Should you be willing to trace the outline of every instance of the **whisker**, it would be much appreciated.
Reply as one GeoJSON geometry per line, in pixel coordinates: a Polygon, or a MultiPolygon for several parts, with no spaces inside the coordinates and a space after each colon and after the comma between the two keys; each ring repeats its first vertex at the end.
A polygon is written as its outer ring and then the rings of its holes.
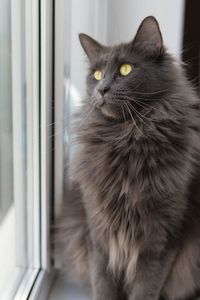
{"type": "MultiPolygon", "coordinates": [[[[152,92],[145,92],[147,93],[143,92],[131,91],[132,94],[136,94],[147,95],[153,95],[158,94],[169,91],[169,89],[162,89],[164,90],[160,90],[152,92]]],[[[121,90],[121,92],[127,93],[127,91],[125,91],[121,90]]],[[[137,88],[136,86],[135,88],[137,88]]]]}
{"type": "Polygon", "coordinates": [[[157,109],[157,108],[150,105],[139,100],[138,101],[138,97],[137,99],[129,97],[130,96],[123,96],[122,95],[121,100],[125,100],[137,103],[139,105],[145,108],[157,109]]]}
{"type": "Polygon", "coordinates": [[[135,126],[142,135],[144,135],[144,134],[137,125],[135,121],[129,108],[127,104],[127,102],[125,102],[125,104],[129,113],[132,120],[135,126]]]}
{"type": "Polygon", "coordinates": [[[149,99],[151,98],[138,97],[138,95],[134,95],[134,93],[130,92],[129,93],[128,91],[124,93],[120,93],[116,92],[115,94],[116,96],[125,97],[123,96],[131,97],[132,100],[134,98],[132,97],[137,97],[138,100],[147,101],[158,101],[158,99],[154,98],[149,99]]]}
{"type": "Polygon", "coordinates": [[[124,109],[123,105],[121,105],[122,111],[123,116],[125,124],[125,130],[126,128],[126,122],[127,122],[124,109]]]}
{"type": "Polygon", "coordinates": [[[128,101],[134,102],[140,106],[144,108],[148,108],[158,110],[157,108],[152,106],[145,103],[143,103],[139,100],[133,99],[129,99],[128,101]]]}
{"type": "MultiPolygon", "coordinates": [[[[138,117],[143,123],[144,125],[148,127],[152,130],[154,129],[147,123],[143,120],[144,116],[137,111],[137,109],[136,109],[132,106],[130,102],[127,102],[127,104],[129,104],[138,117]]],[[[148,119],[149,121],[149,118],[148,119]]]]}
{"type": "Polygon", "coordinates": [[[138,99],[138,96],[137,98],[133,98],[128,96],[117,96],[120,97],[121,100],[119,100],[120,101],[122,100],[123,101],[127,101],[135,103],[144,108],[147,108],[155,110],[162,114],[163,114],[163,111],[157,107],[150,105],[138,99]]]}
{"type": "Polygon", "coordinates": [[[131,104],[128,100],[127,102],[131,107],[132,109],[138,113],[138,115],[142,116],[141,117],[146,119],[147,120],[151,120],[151,118],[147,117],[146,116],[141,114],[132,104],[132,102],[131,104]]]}
{"type": "Polygon", "coordinates": [[[54,134],[47,136],[47,139],[51,139],[52,138],[61,135],[59,134],[63,134],[63,132],[68,128],[64,127],[62,128],[56,132],[54,132],[54,134]]]}
{"type": "Polygon", "coordinates": [[[94,109],[94,107],[91,107],[87,110],[85,110],[87,111],[82,114],[84,115],[81,115],[81,121],[78,127],[79,128],[82,124],[83,126],[83,123],[86,119],[91,113],[94,109]],[[83,116],[83,120],[82,118],[83,116]]]}

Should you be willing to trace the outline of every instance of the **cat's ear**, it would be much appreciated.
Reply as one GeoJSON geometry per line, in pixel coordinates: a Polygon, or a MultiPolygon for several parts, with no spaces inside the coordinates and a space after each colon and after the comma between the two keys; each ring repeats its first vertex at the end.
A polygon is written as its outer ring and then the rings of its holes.
{"type": "Polygon", "coordinates": [[[79,38],[81,45],[83,48],[89,59],[93,59],[94,58],[102,51],[104,47],[99,43],[95,40],[89,36],[85,34],[81,33],[79,34],[79,38]]]}
{"type": "Polygon", "coordinates": [[[138,50],[148,54],[148,55],[153,56],[158,56],[163,54],[164,50],[162,35],[160,29],[158,21],[153,16],[149,16],[144,19],[140,25],[135,37],[133,41],[133,46],[138,50]]]}

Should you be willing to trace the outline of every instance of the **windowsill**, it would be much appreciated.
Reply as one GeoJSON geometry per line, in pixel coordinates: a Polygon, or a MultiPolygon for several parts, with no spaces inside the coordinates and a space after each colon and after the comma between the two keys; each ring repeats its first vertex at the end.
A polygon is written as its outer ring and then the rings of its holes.
{"type": "Polygon", "coordinates": [[[54,282],[49,295],[48,300],[89,300],[89,297],[86,292],[71,285],[70,285],[63,279],[59,277],[57,277],[54,282]]]}

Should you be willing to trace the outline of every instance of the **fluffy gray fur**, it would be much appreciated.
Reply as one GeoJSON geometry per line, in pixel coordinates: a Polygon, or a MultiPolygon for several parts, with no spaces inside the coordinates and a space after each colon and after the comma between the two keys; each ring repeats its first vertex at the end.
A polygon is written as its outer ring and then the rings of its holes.
{"type": "Polygon", "coordinates": [[[77,124],[76,137],[79,145],[72,163],[72,178],[77,186],[66,199],[66,210],[62,218],[62,227],[59,233],[63,251],[63,260],[71,277],[78,277],[91,288],[92,300],[115,300],[119,299],[138,300],[156,300],[160,299],[171,300],[195,299],[196,294],[200,287],[200,195],[199,173],[200,151],[200,121],[199,112],[200,102],[184,74],[184,70],[165,49],[158,24],[154,17],[147,17],[141,24],[133,41],[111,47],[104,46],[85,34],[80,34],[80,41],[89,59],[89,70],[87,80],[87,97],[80,110],[77,124]],[[128,76],[120,76],[119,69],[122,63],[130,63],[133,69],[128,76]],[[94,72],[98,68],[104,73],[101,81],[94,80],[94,72]]]}

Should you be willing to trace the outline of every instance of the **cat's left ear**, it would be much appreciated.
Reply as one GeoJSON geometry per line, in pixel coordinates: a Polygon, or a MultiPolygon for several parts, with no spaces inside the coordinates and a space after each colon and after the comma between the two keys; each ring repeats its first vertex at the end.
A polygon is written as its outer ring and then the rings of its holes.
{"type": "Polygon", "coordinates": [[[158,56],[162,55],[164,51],[163,40],[158,21],[153,16],[149,16],[144,19],[141,24],[133,41],[133,47],[138,50],[150,56],[158,56]]]}
{"type": "Polygon", "coordinates": [[[90,60],[94,59],[99,55],[101,51],[103,51],[104,46],[103,46],[95,40],[89,36],[85,34],[81,33],[79,35],[79,39],[82,47],[90,60]]]}

